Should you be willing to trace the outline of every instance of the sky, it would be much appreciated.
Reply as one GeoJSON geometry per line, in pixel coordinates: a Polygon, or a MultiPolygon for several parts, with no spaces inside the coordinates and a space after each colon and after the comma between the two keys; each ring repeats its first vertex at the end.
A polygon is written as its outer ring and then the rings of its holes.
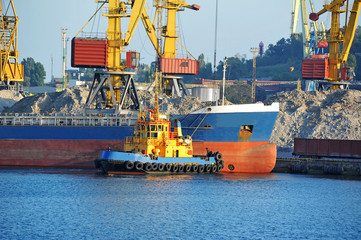
{"type": "MultiPolygon", "coordinates": [[[[59,1],[51,0],[14,0],[16,11],[20,20],[18,30],[18,40],[19,62],[24,58],[30,57],[44,65],[46,73],[46,82],[51,80],[51,56],[53,56],[53,71],[55,77],[61,77],[62,67],[62,39],[61,28],[67,28],[68,52],[67,62],[70,69],[70,58],[71,50],[70,41],[94,13],[97,7],[95,0],[63,0],[59,1]]],[[[237,54],[244,55],[248,58],[252,57],[250,48],[257,47],[262,40],[266,48],[270,44],[275,44],[282,38],[288,38],[291,33],[292,0],[276,0],[272,1],[264,0],[218,0],[217,64],[226,57],[231,57],[237,54]]],[[[187,4],[197,4],[201,6],[199,12],[187,9],[179,14],[178,23],[182,37],[181,42],[195,58],[204,53],[206,61],[213,63],[215,44],[215,24],[216,0],[187,0],[187,4]]],[[[125,50],[141,51],[141,63],[150,64],[156,57],[155,52],[145,32],[143,25],[140,21],[130,44],[125,50]]],[[[107,19],[102,16],[98,26],[98,18],[88,24],[84,32],[98,31],[105,33],[107,26],[107,19]]],[[[321,9],[325,0],[314,0],[316,11],[321,9]]],[[[326,28],[330,27],[330,15],[326,14],[321,20],[325,21],[326,28]]],[[[148,0],[146,5],[149,9],[147,14],[152,15],[152,0],[148,0]]],[[[3,6],[9,2],[9,0],[2,0],[3,6]]],[[[299,25],[298,32],[302,31],[299,25]]],[[[357,20],[359,26],[361,21],[357,20]]],[[[177,52],[182,54],[182,50],[177,52]]]]}

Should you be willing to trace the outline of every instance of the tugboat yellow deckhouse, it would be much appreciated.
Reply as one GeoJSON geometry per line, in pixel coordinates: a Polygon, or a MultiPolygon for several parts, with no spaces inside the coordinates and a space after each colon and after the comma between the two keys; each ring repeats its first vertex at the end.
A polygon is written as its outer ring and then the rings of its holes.
{"type": "Polygon", "coordinates": [[[135,127],[134,136],[128,137],[126,138],[126,142],[124,146],[124,151],[136,153],[149,154],[154,159],[158,157],[192,157],[193,153],[192,140],[190,136],[183,136],[180,124],[176,119],[176,125],[174,128],[174,132],[170,132],[171,124],[166,115],[159,115],[157,109],[151,110],[148,115],[144,112],[139,112],[137,121],[135,127]]]}

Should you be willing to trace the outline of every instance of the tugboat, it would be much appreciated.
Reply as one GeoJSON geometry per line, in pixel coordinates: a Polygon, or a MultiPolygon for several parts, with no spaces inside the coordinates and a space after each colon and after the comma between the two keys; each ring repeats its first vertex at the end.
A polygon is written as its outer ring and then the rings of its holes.
{"type": "Polygon", "coordinates": [[[213,152],[207,150],[207,155],[203,156],[193,156],[192,136],[183,136],[180,122],[176,120],[173,133],[171,130],[171,123],[166,115],[159,112],[158,92],[156,89],[155,98],[155,109],[146,111],[139,110],[137,122],[135,123],[134,132],[132,136],[127,137],[124,146],[123,152],[109,150],[101,152],[100,158],[95,160],[95,167],[100,170],[105,174],[111,175],[120,174],[144,174],[158,172],[181,173],[218,173],[223,169],[224,163],[221,152],[213,152]]]}

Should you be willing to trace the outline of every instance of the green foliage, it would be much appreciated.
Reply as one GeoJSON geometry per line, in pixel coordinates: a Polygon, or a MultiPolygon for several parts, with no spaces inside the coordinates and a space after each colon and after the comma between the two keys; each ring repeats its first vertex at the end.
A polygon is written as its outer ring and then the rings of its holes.
{"type": "MultiPolygon", "coordinates": [[[[259,78],[270,77],[274,80],[281,81],[294,81],[301,77],[302,57],[302,38],[292,37],[288,39],[283,38],[276,43],[276,45],[270,44],[264,55],[256,57],[256,77],[259,78]],[[291,71],[291,67],[293,67],[293,71],[291,71]]],[[[228,58],[228,65],[226,79],[233,80],[237,80],[247,78],[252,78],[253,68],[253,59],[245,60],[236,56],[228,58]]],[[[221,80],[223,77],[223,66],[224,62],[221,60],[217,67],[216,78],[221,80]]]]}
{"type": "Polygon", "coordinates": [[[40,86],[44,85],[44,82],[46,74],[44,67],[40,62],[35,62],[34,58],[28,57],[27,59],[23,59],[21,63],[22,64],[24,65],[24,86],[40,86]]]}
{"type": "Polygon", "coordinates": [[[357,63],[356,56],[350,53],[348,57],[347,63],[345,64],[347,67],[351,67],[355,68],[357,65],[357,63]]]}
{"type": "Polygon", "coordinates": [[[225,93],[225,98],[231,102],[235,104],[238,104],[251,103],[252,98],[251,97],[251,87],[249,84],[245,83],[242,81],[237,81],[235,84],[226,86],[225,93]]]}
{"type": "Polygon", "coordinates": [[[146,82],[150,83],[152,82],[152,78],[153,72],[149,65],[145,64],[140,64],[136,71],[136,78],[137,82],[146,82]]]}
{"type": "Polygon", "coordinates": [[[212,66],[210,62],[206,63],[204,58],[204,54],[202,54],[198,57],[199,67],[199,76],[197,77],[207,79],[211,79],[213,74],[212,71],[212,66]]]}

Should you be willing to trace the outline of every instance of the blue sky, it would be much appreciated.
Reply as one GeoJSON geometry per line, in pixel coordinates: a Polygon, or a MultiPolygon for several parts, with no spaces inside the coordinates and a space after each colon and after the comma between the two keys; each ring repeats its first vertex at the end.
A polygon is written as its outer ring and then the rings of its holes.
{"type": "MultiPolygon", "coordinates": [[[[92,15],[95,11],[97,5],[94,0],[63,0],[59,1],[51,0],[14,0],[15,7],[20,20],[18,34],[18,49],[20,53],[20,61],[28,56],[43,64],[47,73],[46,82],[51,79],[51,54],[54,59],[54,77],[61,77],[62,49],[61,28],[68,28],[67,37],[71,40],[92,15]]],[[[259,0],[218,0],[218,29],[217,62],[226,57],[246,54],[247,58],[251,58],[250,47],[257,47],[261,40],[265,45],[274,44],[283,37],[288,38],[291,32],[291,22],[292,0],[277,0],[273,1],[259,0]]],[[[197,12],[188,9],[180,14],[180,30],[184,37],[183,43],[196,59],[203,52],[207,60],[213,64],[215,13],[216,0],[193,0],[186,3],[200,5],[201,9],[197,12]]],[[[127,50],[141,51],[141,62],[148,64],[155,59],[155,52],[146,35],[141,21],[136,30],[133,38],[127,50]]],[[[99,32],[106,32],[106,20],[103,16],[99,26],[99,32]]],[[[324,0],[314,0],[316,10],[321,8],[324,0]]],[[[328,14],[323,18],[327,29],[330,25],[330,15],[328,14]]],[[[152,0],[148,0],[147,5],[150,9],[147,14],[152,14],[152,0]]],[[[70,69],[70,40],[68,46],[68,66],[70,69]]],[[[92,21],[84,31],[91,32],[92,21]]],[[[96,31],[97,21],[93,31],[96,31]]],[[[3,4],[9,1],[2,0],[3,4]]]]}

